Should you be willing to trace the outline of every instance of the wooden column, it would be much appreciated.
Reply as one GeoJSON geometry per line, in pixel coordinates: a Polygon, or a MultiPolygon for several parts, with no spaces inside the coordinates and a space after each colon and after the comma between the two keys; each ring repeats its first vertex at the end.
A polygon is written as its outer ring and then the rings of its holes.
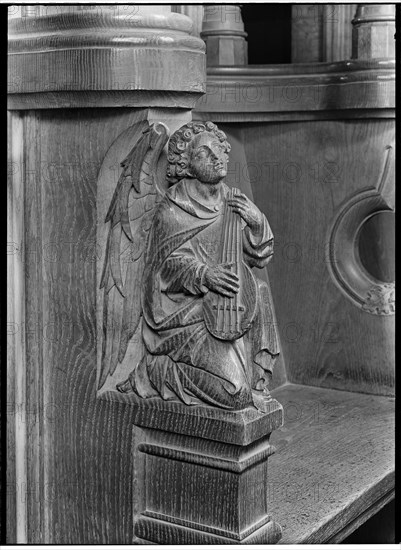
{"type": "Polygon", "coordinates": [[[330,4],[326,5],[310,4],[297,4],[292,7],[292,53],[291,57],[292,63],[327,62],[341,61],[351,58],[351,41],[352,27],[351,22],[356,10],[356,4],[330,4]]]}
{"type": "Polygon", "coordinates": [[[211,5],[205,5],[203,22],[201,36],[206,43],[207,62],[207,66],[235,65],[247,65],[247,43],[245,39],[248,33],[244,32],[244,27],[239,6],[226,4],[222,5],[215,4],[211,5]]]}
{"type": "Polygon", "coordinates": [[[395,4],[351,4],[307,5],[297,4],[292,7],[292,63],[319,62],[330,62],[346,60],[351,58],[356,59],[395,58],[395,4]]]}
{"type": "Polygon", "coordinates": [[[322,57],[321,61],[326,62],[331,62],[347,60],[351,58],[352,26],[351,22],[355,12],[356,4],[327,4],[322,6],[322,57]]]}
{"type": "Polygon", "coordinates": [[[353,28],[352,41],[352,59],[361,59],[395,58],[395,4],[362,4],[358,6],[355,17],[352,21],[353,28]]]}
{"type": "MultiPolygon", "coordinates": [[[[96,394],[96,358],[97,354],[96,301],[97,222],[104,223],[97,210],[98,174],[108,151],[116,141],[123,155],[138,127],[157,120],[164,122],[173,131],[191,119],[191,109],[204,91],[205,73],[204,42],[191,34],[192,24],[187,16],[171,12],[170,6],[118,5],[63,5],[10,7],[8,72],[10,241],[9,256],[10,305],[9,320],[10,353],[8,398],[9,408],[8,526],[9,542],[80,544],[131,543],[133,535],[132,406],[102,401],[96,394]]],[[[116,165],[107,165],[106,181],[112,190],[116,165]]]]}

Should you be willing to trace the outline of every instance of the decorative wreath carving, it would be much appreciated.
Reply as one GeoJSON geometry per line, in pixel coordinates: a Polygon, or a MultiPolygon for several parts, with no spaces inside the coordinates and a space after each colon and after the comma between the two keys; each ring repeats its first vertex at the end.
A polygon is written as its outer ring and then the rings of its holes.
{"type": "Polygon", "coordinates": [[[381,212],[390,212],[394,210],[394,162],[393,158],[394,150],[392,146],[388,145],[385,150],[385,156],[378,189],[362,191],[351,197],[338,213],[328,234],[327,261],[328,267],[334,281],[343,293],[356,305],[368,313],[379,315],[391,315],[395,313],[395,284],[378,281],[365,269],[360,259],[358,246],[360,231],[365,222],[373,216],[381,212]]]}

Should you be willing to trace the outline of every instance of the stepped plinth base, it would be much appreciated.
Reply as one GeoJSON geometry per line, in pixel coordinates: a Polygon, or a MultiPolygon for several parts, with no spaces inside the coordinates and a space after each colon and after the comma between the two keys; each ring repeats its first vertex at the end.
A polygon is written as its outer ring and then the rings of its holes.
{"type": "Polygon", "coordinates": [[[281,527],[271,519],[274,511],[269,509],[268,494],[268,457],[276,451],[269,443],[271,432],[283,424],[283,412],[280,404],[272,399],[266,413],[262,413],[253,408],[237,411],[228,411],[200,406],[189,407],[175,402],[166,402],[155,398],[138,402],[134,420],[134,474],[135,483],[134,524],[135,542],[163,544],[275,544],[281,537],[281,527]]]}

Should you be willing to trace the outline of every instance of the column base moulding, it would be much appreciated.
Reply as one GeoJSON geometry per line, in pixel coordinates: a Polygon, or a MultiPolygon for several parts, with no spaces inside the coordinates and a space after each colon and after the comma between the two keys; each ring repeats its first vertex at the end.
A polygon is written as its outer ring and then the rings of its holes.
{"type": "MultiPolygon", "coordinates": [[[[85,101],[92,99],[91,93],[104,91],[104,99],[114,92],[121,95],[125,106],[138,106],[137,98],[124,96],[125,92],[140,92],[139,100],[148,106],[172,106],[167,93],[183,93],[187,98],[193,94],[196,99],[204,92],[206,59],[204,42],[200,38],[191,35],[192,23],[189,17],[176,13],[142,13],[141,8],[136,6],[136,14],[131,17],[101,9],[96,12],[82,12],[39,15],[11,20],[9,24],[8,77],[9,94],[19,96],[20,101],[28,97],[48,98],[50,104],[39,108],[59,107],[58,100],[72,103],[66,107],[89,106],[85,104],[77,105],[80,95],[62,95],[62,93],[86,92],[85,101]],[[161,92],[166,96],[164,104],[148,102],[161,92]],[[55,93],[58,97],[36,95],[46,93],[55,93]]],[[[191,104],[186,102],[180,107],[191,108],[191,104]]],[[[107,102],[98,106],[116,106],[107,102]]],[[[13,109],[21,108],[17,103],[12,105],[13,109]]]]}

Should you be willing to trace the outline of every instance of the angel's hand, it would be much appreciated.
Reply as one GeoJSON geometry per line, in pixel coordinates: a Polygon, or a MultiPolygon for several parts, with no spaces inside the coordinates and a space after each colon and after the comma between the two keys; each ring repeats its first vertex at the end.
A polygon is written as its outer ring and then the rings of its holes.
{"type": "Polygon", "coordinates": [[[235,194],[233,198],[228,200],[228,204],[231,206],[233,211],[238,213],[250,228],[254,232],[259,233],[263,228],[263,215],[260,211],[248,198],[244,193],[235,194]]]}
{"type": "Polygon", "coordinates": [[[225,264],[221,264],[214,267],[208,267],[204,276],[204,285],[211,290],[229,298],[233,298],[239,291],[239,277],[229,269],[235,264],[231,263],[227,263],[225,264]]]}

